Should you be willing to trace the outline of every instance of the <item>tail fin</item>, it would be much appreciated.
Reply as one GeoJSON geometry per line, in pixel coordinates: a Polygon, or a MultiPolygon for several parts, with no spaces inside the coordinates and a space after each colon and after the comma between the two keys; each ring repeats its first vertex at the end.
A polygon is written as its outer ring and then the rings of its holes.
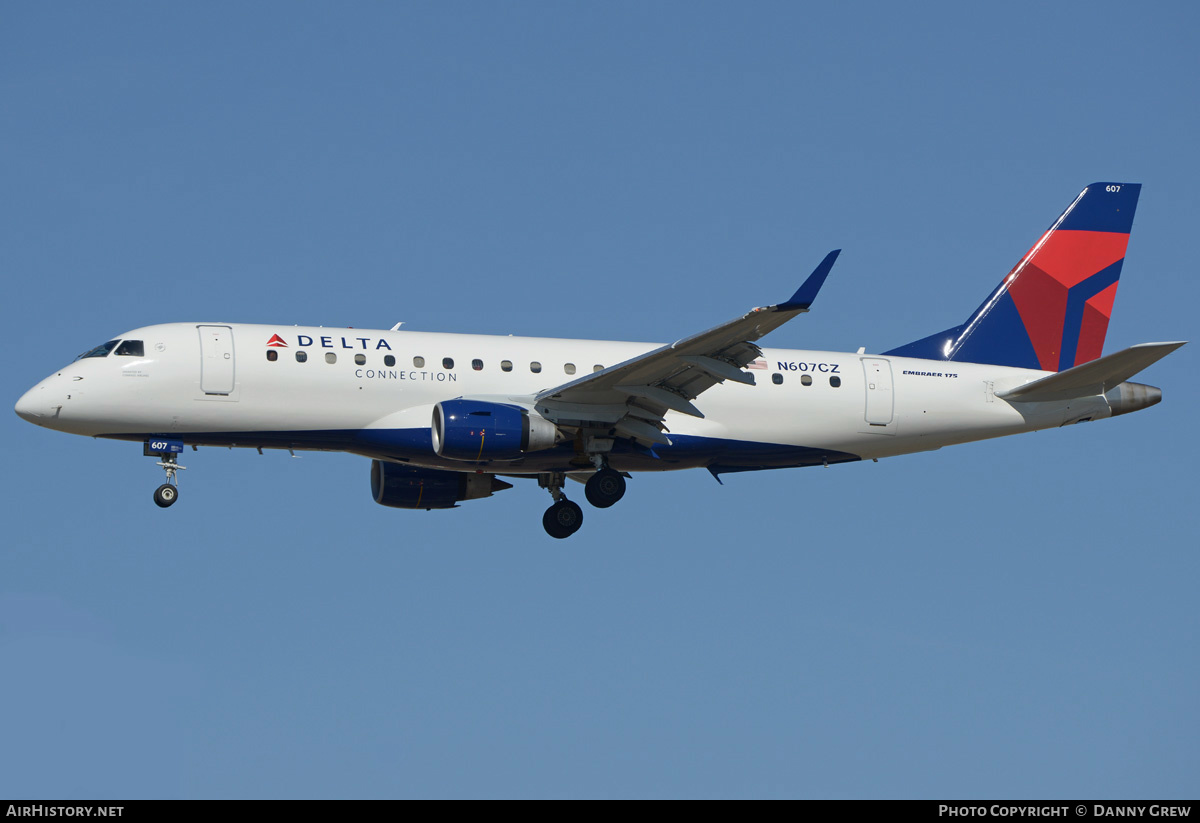
{"type": "Polygon", "coordinates": [[[1100,182],[1084,189],[964,324],[889,351],[884,354],[935,360],[981,363],[1053,371],[1064,370],[1093,360],[1101,356],[1141,185],[1100,182]]]}

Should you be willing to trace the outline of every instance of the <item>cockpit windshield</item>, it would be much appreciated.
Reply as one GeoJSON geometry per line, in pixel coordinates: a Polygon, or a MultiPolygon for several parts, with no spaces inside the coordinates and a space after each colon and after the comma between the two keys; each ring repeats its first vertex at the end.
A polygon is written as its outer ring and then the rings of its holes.
{"type": "Polygon", "coordinates": [[[140,357],[144,356],[144,345],[142,340],[123,340],[115,353],[118,356],[133,356],[140,357]]]}
{"type": "Polygon", "coordinates": [[[83,359],[95,357],[104,357],[108,355],[118,343],[118,340],[113,340],[94,348],[80,355],[76,359],[83,359]]]}

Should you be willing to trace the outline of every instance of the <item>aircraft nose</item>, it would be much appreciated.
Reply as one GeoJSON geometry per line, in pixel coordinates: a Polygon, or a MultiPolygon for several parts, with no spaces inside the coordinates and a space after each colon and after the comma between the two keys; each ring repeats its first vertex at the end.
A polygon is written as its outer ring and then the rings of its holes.
{"type": "Polygon", "coordinates": [[[37,424],[41,424],[45,418],[50,415],[49,401],[46,397],[43,384],[39,384],[23,394],[14,407],[16,414],[26,421],[37,424]]]}
{"type": "Polygon", "coordinates": [[[23,419],[38,426],[54,430],[80,434],[93,434],[90,428],[95,421],[93,407],[81,401],[84,391],[80,387],[84,376],[64,370],[48,377],[24,393],[14,405],[14,412],[23,419]]]}
{"type": "Polygon", "coordinates": [[[32,389],[22,395],[15,405],[14,409],[17,415],[30,422],[36,422],[39,416],[34,411],[35,402],[34,397],[36,389],[32,389]]]}

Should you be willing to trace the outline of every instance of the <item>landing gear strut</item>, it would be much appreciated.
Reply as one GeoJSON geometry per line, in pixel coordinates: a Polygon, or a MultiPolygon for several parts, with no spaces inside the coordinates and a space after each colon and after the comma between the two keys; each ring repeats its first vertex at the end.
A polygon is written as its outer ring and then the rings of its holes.
{"type": "Polygon", "coordinates": [[[622,498],[626,490],[626,480],[619,472],[605,466],[594,473],[587,481],[585,485],[585,495],[590,504],[598,508],[607,508],[613,505],[622,498]]]}
{"type": "Polygon", "coordinates": [[[539,484],[550,492],[554,502],[545,512],[543,518],[543,526],[548,534],[557,539],[566,538],[578,531],[582,524],[583,517],[582,508],[566,498],[562,488],[566,477],[561,471],[539,475],[539,484]]]}
{"type": "Polygon", "coordinates": [[[157,465],[166,471],[167,482],[158,487],[153,494],[154,503],[162,508],[167,508],[174,504],[179,496],[176,472],[180,470],[186,470],[184,466],[178,465],[175,454],[166,454],[157,465]]]}

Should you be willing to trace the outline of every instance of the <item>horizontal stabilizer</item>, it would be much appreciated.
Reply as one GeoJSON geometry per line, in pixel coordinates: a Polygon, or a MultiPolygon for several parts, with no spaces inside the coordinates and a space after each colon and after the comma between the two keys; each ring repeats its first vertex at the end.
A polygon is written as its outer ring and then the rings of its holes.
{"type": "Polygon", "coordinates": [[[1186,341],[1139,344],[1126,349],[1003,392],[997,392],[998,397],[1011,402],[1034,402],[1064,400],[1102,394],[1119,385],[1162,358],[1184,345],[1186,341]]]}

